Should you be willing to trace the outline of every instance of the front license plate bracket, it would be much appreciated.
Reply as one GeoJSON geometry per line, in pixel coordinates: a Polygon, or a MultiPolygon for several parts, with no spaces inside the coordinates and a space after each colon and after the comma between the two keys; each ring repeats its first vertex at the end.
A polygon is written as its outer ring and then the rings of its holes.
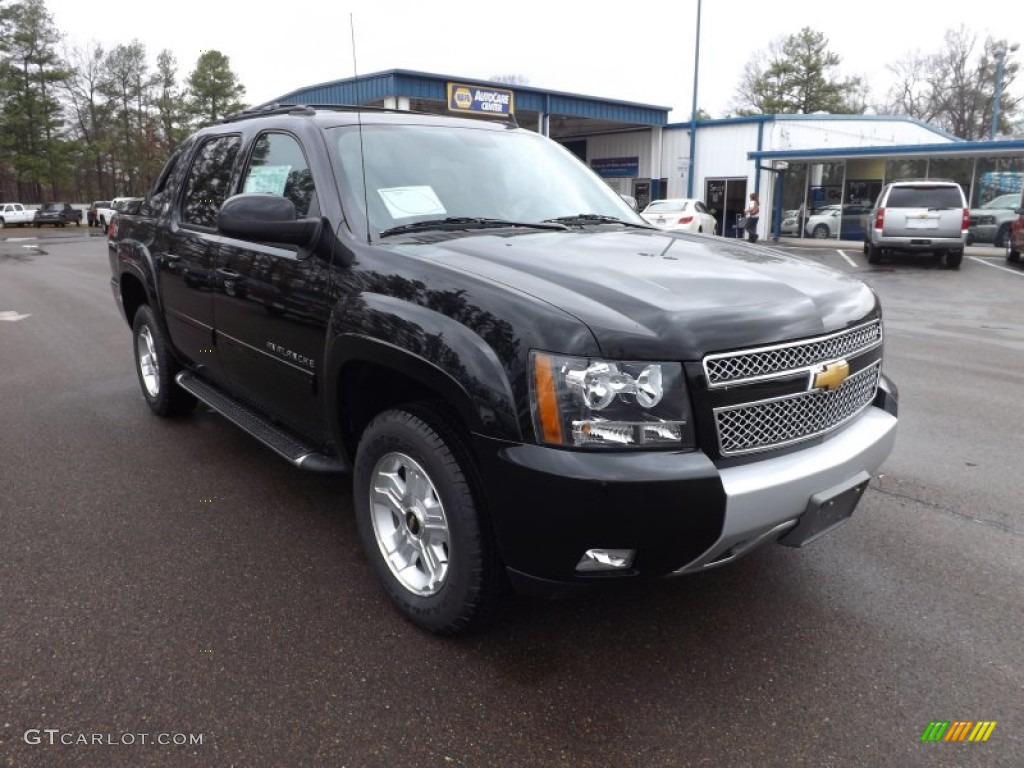
{"type": "Polygon", "coordinates": [[[829,532],[849,519],[868,485],[871,476],[863,470],[854,477],[840,484],[820,492],[812,496],[805,511],[799,519],[797,525],[777,541],[784,546],[802,547],[829,532]]]}

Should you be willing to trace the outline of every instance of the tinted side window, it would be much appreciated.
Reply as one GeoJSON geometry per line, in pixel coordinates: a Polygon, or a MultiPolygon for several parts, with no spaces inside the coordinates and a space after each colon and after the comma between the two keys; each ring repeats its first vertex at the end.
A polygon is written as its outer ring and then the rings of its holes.
{"type": "MultiPolygon", "coordinates": [[[[171,201],[169,182],[182,160],[187,154],[181,146],[171,157],[165,165],[153,188],[140,207],[140,214],[147,216],[159,216],[165,213],[171,201]]],[[[94,204],[95,207],[111,207],[111,201],[101,201],[94,204]]]]}
{"type": "Polygon", "coordinates": [[[947,186],[940,187],[895,187],[891,190],[886,207],[901,208],[963,208],[963,202],[960,191],[956,188],[947,186]]]}
{"type": "Polygon", "coordinates": [[[242,141],[238,135],[209,138],[200,146],[186,181],[181,213],[183,222],[204,227],[215,227],[217,215],[220,207],[228,195],[233,165],[242,141]]]}
{"type": "Polygon", "coordinates": [[[242,192],[278,195],[288,198],[295,205],[297,217],[302,218],[319,214],[313,179],[300,144],[293,136],[280,133],[267,133],[260,136],[255,143],[250,161],[243,178],[242,192]]]}

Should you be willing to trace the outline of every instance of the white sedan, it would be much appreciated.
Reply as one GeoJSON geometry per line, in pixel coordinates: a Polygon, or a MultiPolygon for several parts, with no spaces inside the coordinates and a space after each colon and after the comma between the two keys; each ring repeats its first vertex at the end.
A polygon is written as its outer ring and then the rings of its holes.
{"type": "Polygon", "coordinates": [[[650,224],[663,230],[714,233],[717,222],[715,218],[708,210],[701,200],[694,199],[665,199],[651,202],[640,215],[650,224]]]}

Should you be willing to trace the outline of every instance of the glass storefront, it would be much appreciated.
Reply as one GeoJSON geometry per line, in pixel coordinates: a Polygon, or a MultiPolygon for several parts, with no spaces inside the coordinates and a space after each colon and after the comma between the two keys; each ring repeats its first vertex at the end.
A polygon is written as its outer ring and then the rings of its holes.
{"type": "Polygon", "coordinates": [[[777,233],[784,237],[802,237],[824,239],[863,240],[868,214],[886,182],[906,178],[929,178],[953,180],[961,184],[970,207],[976,207],[998,196],[1012,193],[1021,194],[1024,189],[1024,156],[991,158],[924,157],[851,159],[845,162],[812,163],[790,162],[781,184],[781,192],[774,203],[780,223],[777,233]]]}

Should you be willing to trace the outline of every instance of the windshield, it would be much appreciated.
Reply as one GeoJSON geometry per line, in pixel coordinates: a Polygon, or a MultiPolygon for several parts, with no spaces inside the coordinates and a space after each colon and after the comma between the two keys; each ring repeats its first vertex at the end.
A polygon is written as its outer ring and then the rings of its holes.
{"type": "Polygon", "coordinates": [[[1014,209],[1018,207],[1018,203],[1021,199],[1019,195],[1013,194],[1008,194],[997,197],[981,206],[982,208],[991,209],[1014,209]]]}
{"type": "MultiPolygon", "coordinates": [[[[442,228],[451,229],[453,220],[464,219],[466,228],[475,226],[471,219],[495,220],[527,224],[592,214],[646,227],[645,223],[611,188],[560,145],[537,134],[522,130],[444,126],[363,124],[361,137],[356,125],[332,130],[343,173],[342,183],[351,227],[364,232],[368,220],[371,238],[419,222],[446,222],[442,228]],[[361,184],[364,163],[367,186],[365,194],[361,184]]],[[[578,225],[607,225],[607,220],[579,220],[578,225]]]]}

